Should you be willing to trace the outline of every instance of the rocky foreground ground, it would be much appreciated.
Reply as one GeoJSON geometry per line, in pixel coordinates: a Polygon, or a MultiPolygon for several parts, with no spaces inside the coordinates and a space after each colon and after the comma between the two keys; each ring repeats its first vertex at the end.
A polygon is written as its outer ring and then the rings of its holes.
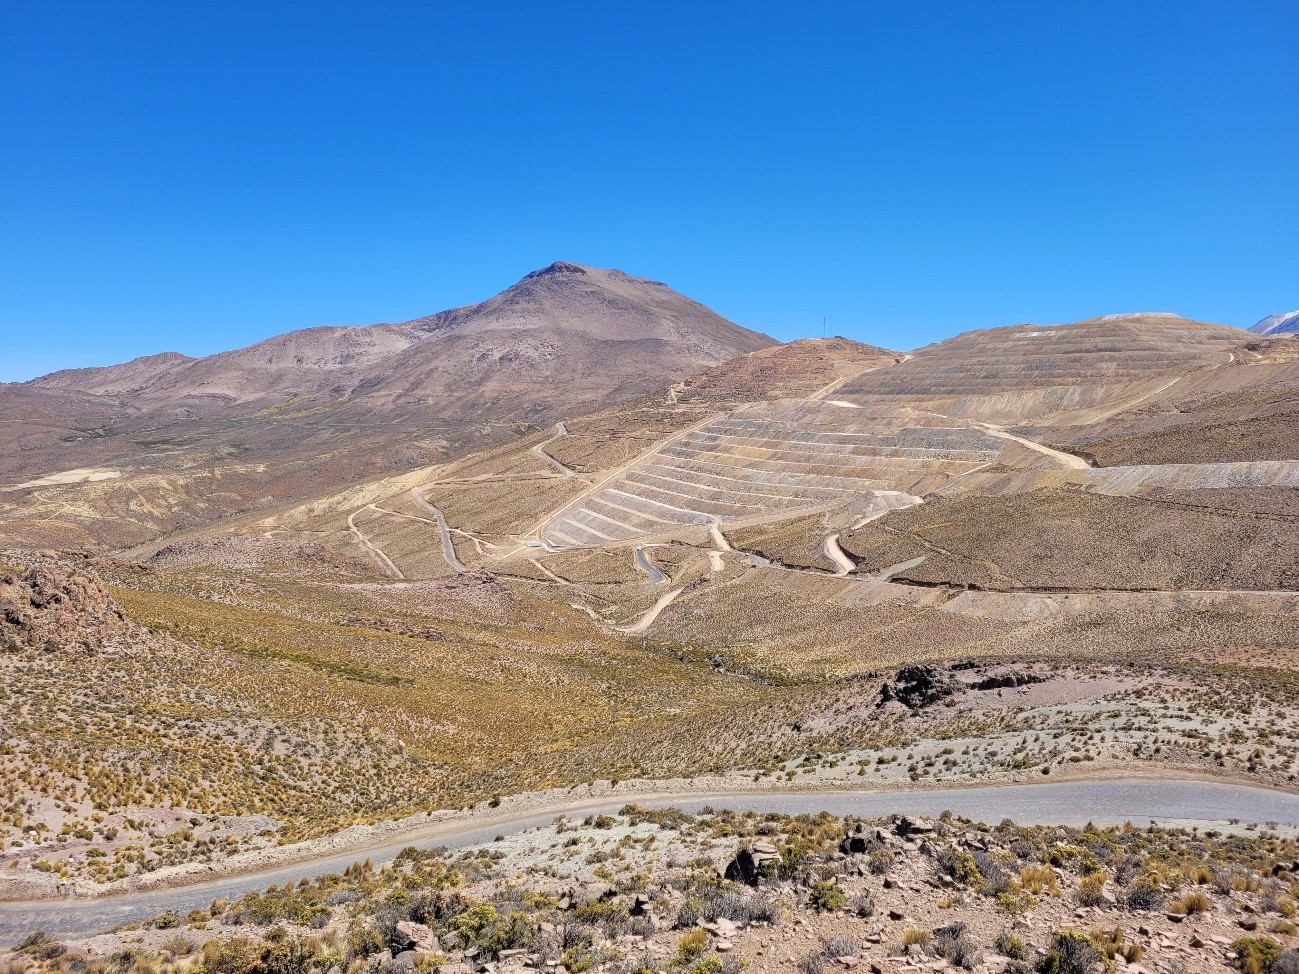
{"type": "Polygon", "coordinates": [[[1294,835],[1234,825],[1211,831],[1127,827],[1078,829],[980,825],[946,815],[934,821],[901,817],[867,822],[833,817],[645,810],[629,805],[621,814],[555,823],[464,851],[410,849],[384,868],[360,862],[342,874],[266,890],[182,916],[169,913],[143,924],[69,945],[35,934],[0,957],[0,971],[282,973],[440,971],[450,974],[586,974],[738,974],[740,970],[822,974],[859,969],[877,974],[961,969],[992,974],[1101,974],[1106,971],[1161,974],[1238,969],[1250,974],[1299,972],[1295,922],[1299,851],[1294,835]]]}

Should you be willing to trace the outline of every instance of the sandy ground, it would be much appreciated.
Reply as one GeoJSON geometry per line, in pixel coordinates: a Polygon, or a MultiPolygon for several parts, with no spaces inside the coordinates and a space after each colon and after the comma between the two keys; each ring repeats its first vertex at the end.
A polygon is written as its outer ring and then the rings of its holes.
{"type": "Polygon", "coordinates": [[[99,482],[119,478],[123,475],[121,470],[99,467],[94,468],[79,468],[52,474],[8,488],[0,488],[7,490],[18,490],[30,488],[99,482]]]}

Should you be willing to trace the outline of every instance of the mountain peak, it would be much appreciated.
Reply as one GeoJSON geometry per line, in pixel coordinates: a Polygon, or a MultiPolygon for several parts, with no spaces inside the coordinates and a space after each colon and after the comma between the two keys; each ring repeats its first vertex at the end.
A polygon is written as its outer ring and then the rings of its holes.
{"type": "Polygon", "coordinates": [[[1295,332],[1299,332],[1299,310],[1290,312],[1271,315],[1261,320],[1249,329],[1249,331],[1263,335],[1295,332]]]}
{"type": "Polygon", "coordinates": [[[524,280],[530,280],[567,275],[588,275],[588,269],[584,266],[564,261],[556,261],[546,267],[531,272],[524,276],[524,280]]]}

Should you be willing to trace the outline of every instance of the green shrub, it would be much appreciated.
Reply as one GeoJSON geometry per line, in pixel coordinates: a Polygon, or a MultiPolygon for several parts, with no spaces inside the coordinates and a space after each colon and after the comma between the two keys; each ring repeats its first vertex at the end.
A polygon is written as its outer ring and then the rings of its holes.
{"type": "Polygon", "coordinates": [[[1093,942],[1085,935],[1072,931],[1057,931],[1053,939],[1051,948],[1037,965],[1038,974],[1091,974],[1104,966],[1104,958],[1093,942]]]}
{"type": "Polygon", "coordinates": [[[1016,961],[1026,961],[1029,956],[1029,948],[1024,941],[1008,932],[1002,932],[994,942],[994,947],[1001,955],[1016,961]]]}
{"type": "Polygon", "coordinates": [[[704,952],[707,942],[707,933],[701,929],[696,929],[683,934],[679,940],[676,954],[673,961],[674,966],[684,967],[690,964],[704,952]]]}
{"type": "Polygon", "coordinates": [[[349,929],[346,939],[345,956],[349,963],[358,960],[362,960],[382,950],[384,945],[383,939],[373,927],[367,924],[355,924],[349,929]]]}
{"type": "Polygon", "coordinates": [[[476,943],[487,929],[500,919],[497,910],[490,904],[481,902],[472,905],[467,909],[452,919],[449,926],[468,941],[476,943]]]}
{"type": "Polygon", "coordinates": [[[810,892],[809,903],[814,909],[824,912],[833,912],[843,909],[846,904],[846,896],[843,890],[833,880],[820,880],[813,884],[810,892]]]}
{"type": "Polygon", "coordinates": [[[962,885],[982,892],[988,889],[988,885],[979,870],[974,858],[968,851],[961,849],[947,849],[939,851],[937,858],[940,866],[946,874],[962,885]]]}
{"type": "Polygon", "coordinates": [[[575,919],[584,922],[593,924],[625,921],[629,919],[629,913],[626,908],[611,902],[594,901],[579,906],[574,912],[575,919]]]}
{"type": "Polygon", "coordinates": [[[1017,893],[1008,891],[996,895],[996,906],[1007,914],[1016,915],[1024,912],[1028,905],[1032,898],[1029,894],[1017,893]]]}
{"type": "Polygon", "coordinates": [[[1270,969],[1282,953],[1280,945],[1269,937],[1242,937],[1233,943],[1232,950],[1237,954],[1237,963],[1246,974],[1259,974],[1270,969]]]}

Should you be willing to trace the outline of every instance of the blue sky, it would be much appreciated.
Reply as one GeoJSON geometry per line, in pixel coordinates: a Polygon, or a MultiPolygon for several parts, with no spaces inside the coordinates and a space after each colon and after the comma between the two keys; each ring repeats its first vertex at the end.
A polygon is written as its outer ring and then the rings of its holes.
{"type": "Polygon", "coordinates": [[[402,320],[485,298],[556,258],[613,267],[664,281],[742,324],[785,339],[828,331],[903,350],[972,328],[1026,321],[1055,322],[1126,310],[1167,310],[1239,326],[1299,306],[1299,87],[1293,71],[1299,7],[1295,2],[917,2],[829,4],[314,2],[0,2],[0,381],[170,349],[201,355],[308,325],[402,320]]]}

